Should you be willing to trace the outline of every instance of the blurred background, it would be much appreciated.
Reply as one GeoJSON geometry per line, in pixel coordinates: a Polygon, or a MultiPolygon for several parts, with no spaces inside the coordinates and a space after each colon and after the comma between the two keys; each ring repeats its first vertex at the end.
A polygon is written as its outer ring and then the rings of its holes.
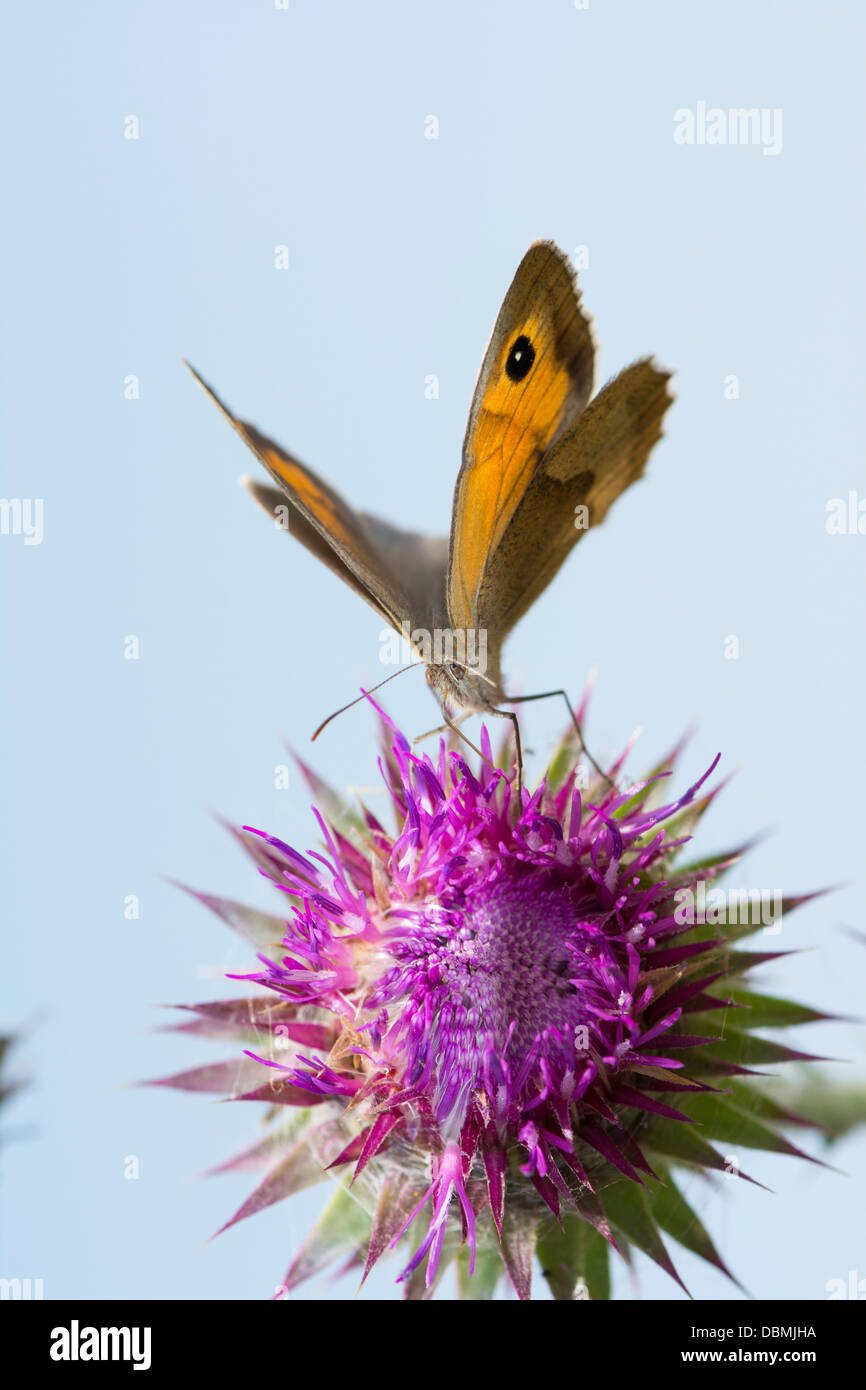
{"type": "MultiPolygon", "coordinates": [[[[693,723],[681,778],[696,778],[718,750],[733,781],[700,828],[707,853],[767,831],[738,872],[739,885],[793,891],[843,885],[788,919],[770,948],[796,952],[764,968],[756,984],[844,1015],[862,1014],[866,948],[847,931],[862,928],[864,592],[864,356],[863,8],[853,3],[561,0],[408,6],[395,0],[193,0],[63,5],[52,0],[7,14],[2,93],[9,194],[3,292],[3,497],[38,502],[2,535],[5,954],[1,1027],[24,1032],[13,1061],[30,1084],[4,1111],[2,1276],[42,1278],[45,1297],[269,1298],[326,1192],[316,1188],[204,1245],[252,1187],[249,1174],[198,1182],[197,1175],[255,1137],[255,1109],[129,1084],[220,1057],[219,1046],[153,1033],[159,1005],[235,995],[223,972],[247,967],[249,951],[168,879],[269,906],[269,893],[212,815],[266,828],[302,849],[317,841],[307,793],[287,765],[284,739],[304,753],[318,721],[384,672],[378,661],[381,621],[344,586],[265,518],[236,484],[256,463],[180,365],[186,355],[233,406],[334,482],[352,502],[412,528],[446,532],[467,412],[483,350],[511,276],[531,239],[552,238],[575,256],[600,346],[599,382],[646,352],[676,369],[676,400],[645,479],[579,547],[505,649],[511,687],[581,689],[591,667],[599,670],[588,731],[596,755],[617,751],[639,724],[644,730],[629,765],[637,777],[693,723]],[[674,140],[698,105],[775,112],[772,142],[722,146],[674,140]],[[828,531],[828,506],[854,492],[854,526],[828,531]]],[[[735,1182],[684,1187],[734,1271],[758,1297],[825,1299],[829,1280],[866,1276],[863,1136],[831,1150],[840,1173],[757,1153],[747,1167],[772,1193],[735,1182]]],[[[341,788],[377,783],[370,714],[359,706],[332,724],[311,752],[316,769],[341,788]]],[[[792,1043],[838,1060],[831,1073],[851,1081],[866,1067],[866,1035],[858,1023],[800,1029],[792,1043]]],[[[386,707],[410,735],[433,725],[437,711],[418,671],[390,686],[386,707]]],[[[563,722],[556,701],[525,708],[521,724],[538,772],[563,722]]],[[[682,1298],[674,1283],[638,1255],[635,1280],[617,1272],[618,1296],[682,1298]]],[[[679,1270],[696,1297],[741,1298],[723,1277],[676,1249],[679,1270]]],[[[361,1297],[396,1297],[394,1262],[380,1264],[361,1297]]],[[[303,1288],[297,1297],[354,1298],[355,1278],[303,1288]]]]}

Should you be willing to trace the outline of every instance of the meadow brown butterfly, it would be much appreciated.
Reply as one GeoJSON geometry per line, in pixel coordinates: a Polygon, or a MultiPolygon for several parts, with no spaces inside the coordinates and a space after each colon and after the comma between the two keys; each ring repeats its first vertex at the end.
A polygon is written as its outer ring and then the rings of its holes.
{"type": "Polygon", "coordinates": [[[404,531],[372,515],[355,511],[324,481],[252,425],[237,419],[193,369],[193,374],[267,470],[276,486],[248,483],[254,498],[273,515],[287,515],[291,534],[367,601],[412,646],[452,728],[472,712],[510,718],[516,732],[519,780],[522,770],[519,729],[514,712],[498,708],[499,704],[566,694],[508,697],[503,690],[500,664],[502,643],[515,624],[547,586],[585,530],[600,523],[617,497],[641,475],[669,404],[668,374],[645,358],[624,369],[592,399],[595,346],[569,259],[551,242],[535,242],[523,257],[500,311],[483,360],[470,411],[453,503],[450,538],[434,538],[404,531]]]}

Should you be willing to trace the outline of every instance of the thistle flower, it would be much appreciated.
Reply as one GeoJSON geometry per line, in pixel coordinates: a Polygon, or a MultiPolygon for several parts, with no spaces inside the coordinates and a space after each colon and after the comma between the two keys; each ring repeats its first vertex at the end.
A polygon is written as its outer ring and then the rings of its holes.
{"type": "MultiPolygon", "coordinates": [[[[264,1139],[221,1168],[269,1168],[228,1226],[327,1176],[336,1179],[334,1197],[287,1270],[286,1291],[335,1260],[367,1273],[391,1246],[405,1249],[398,1276],[407,1297],[429,1297],[448,1266],[456,1262],[459,1296],[489,1298],[502,1275],[527,1299],[535,1254],[555,1298],[609,1297],[608,1252],[643,1251],[680,1283],[661,1232],[729,1274],[712,1241],[675,1181],[674,1169],[726,1172],[726,1160],[711,1141],[807,1157],[780,1130],[805,1121],[755,1088],[753,1068],[811,1058],[753,1031],[828,1017],[814,1010],[749,991],[742,977],[779,952],[739,950],[738,939],[761,928],[761,915],[717,909],[701,922],[681,906],[733,865],[740,851],[681,866],[680,854],[719,788],[705,790],[719,758],[684,792],[669,791],[679,748],[645,780],[619,788],[626,753],[603,779],[590,780],[570,734],[535,792],[519,792],[482,732],[482,761],[474,769],[454,747],[420,757],[379,710],[384,740],[381,770],[397,821],[391,832],[369,810],[354,813],[304,767],[323,812],[316,813],[325,851],[303,855],[269,834],[247,827],[234,834],[282,896],[282,912],[272,917],[208,895],[195,895],[259,947],[259,968],[238,978],[260,990],[253,996],[186,1007],[197,1016],[181,1030],[247,1041],[246,1055],[157,1082],[268,1103],[271,1123],[264,1139]]],[[[782,902],[788,912],[806,899],[782,902]]]]}

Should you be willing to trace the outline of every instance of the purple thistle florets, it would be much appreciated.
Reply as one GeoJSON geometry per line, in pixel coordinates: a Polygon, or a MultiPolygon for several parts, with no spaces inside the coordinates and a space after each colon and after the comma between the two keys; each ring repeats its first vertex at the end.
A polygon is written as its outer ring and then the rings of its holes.
{"type": "MultiPolygon", "coordinates": [[[[294,1256],[279,1297],[337,1259],[368,1272],[385,1251],[405,1239],[412,1253],[399,1278],[407,1298],[427,1297],[451,1261],[456,1263],[459,1295],[489,1297],[504,1271],[522,1299],[528,1297],[535,1253],[555,1298],[609,1298],[608,1250],[640,1249],[678,1280],[661,1231],[728,1274],[708,1234],[675,1182],[673,1170],[728,1172],[726,1158],[709,1140],[805,1157],[780,1130],[810,1123],[761,1094],[750,1081],[756,1068],[810,1057],[752,1030],[824,1019],[827,1014],[747,989],[745,973],[780,953],[739,949],[763,921],[723,907],[701,917],[682,905],[706,900],[706,888],[740,858],[738,850],[683,867],[678,856],[718,790],[701,790],[719,759],[677,799],[666,795],[678,749],[643,782],[619,786],[625,755],[605,775],[590,779],[571,731],[535,792],[518,789],[514,770],[494,760],[486,730],[475,770],[454,747],[420,757],[379,710],[383,738],[382,775],[395,817],[393,832],[368,810],[356,813],[301,764],[325,815],[316,812],[325,851],[302,854],[250,826],[234,834],[280,894],[283,911],[273,916],[218,897],[196,895],[258,948],[260,969],[235,977],[260,988],[248,997],[184,1006],[195,1015],[180,1031],[247,1041],[247,1053],[165,1078],[160,1084],[266,1103],[271,1123],[263,1139],[215,1171],[268,1169],[228,1226],[324,1178],[337,1177],[332,1201],[294,1256]]],[[[785,898],[778,916],[807,900],[785,898]]]]}
{"type": "Polygon", "coordinates": [[[682,1069],[681,1051],[697,1041],[672,1031],[682,1016],[679,990],[660,1007],[653,983],[645,977],[695,953],[665,946],[681,932],[657,868],[673,848],[662,826],[691,802],[716,764],[680,798],[649,812],[639,800],[648,783],[622,790],[600,781],[594,801],[583,798],[574,769],[554,794],[546,782],[517,806],[514,783],[494,764],[486,734],[478,777],[457,752],[441,748],[437,763],[415,754],[395,730],[389,763],[383,770],[403,828],[393,840],[369,813],[370,859],[319,818],[329,856],[301,857],[280,841],[254,830],[284,864],[276,883],[298,897],[283,942],[286,954],[245,978],[274,990],[294,1005],[326,1010],[355,1038],[340,1060],[300,1056],[289,1065],[260,1057],[311,1099],[339,1097],[366,1107],[370,1123],[349,1149],[358,1171],[402,1134],[431,1151],[431,1184],[400,1229],[432,1198],[431,1227],[403,1277],[430,1252],[427,1281],[433,1279],[452,1198],[457,1198],[471,1247],[476,1215],[466,1187],[473,1169],[483,1165],[492,1217],[501,1233],[509,1156],[517,1151],[520,1171],[554,1213],[579,1190],[593,1191],[574,1136],[630,1179],[650,1169],[613,1107],[618,1104],[673,1117],[677,1113],[641,1090],[678,1089],[663,1076],[682,1069]]]}

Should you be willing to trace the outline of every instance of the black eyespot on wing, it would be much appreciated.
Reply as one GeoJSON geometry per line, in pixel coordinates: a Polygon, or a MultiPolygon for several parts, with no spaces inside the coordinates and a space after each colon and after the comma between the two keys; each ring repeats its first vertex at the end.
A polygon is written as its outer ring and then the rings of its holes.
{"type": "Polygon", "coordinates": [[[511,381],[520,382],[527,376],[535,360],[536,352],[530,340],[526,335],[521,334],[515,339],[510,348],[505,365],[506,374],[511,381]]]}

